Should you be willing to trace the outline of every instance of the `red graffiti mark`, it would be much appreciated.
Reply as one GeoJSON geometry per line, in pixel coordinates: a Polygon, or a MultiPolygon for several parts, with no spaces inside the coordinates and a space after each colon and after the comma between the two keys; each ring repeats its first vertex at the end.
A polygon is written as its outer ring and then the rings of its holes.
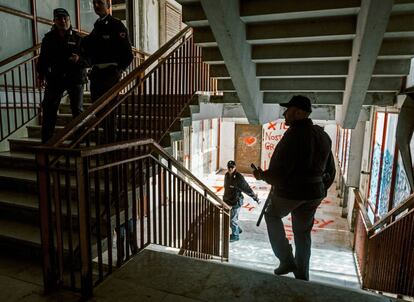
{"type": "Polygon", "coordinates": [[[276,122],[269,122],[268,129],[267,127],[268,130],[273,129],[271,130],[276,130],[276,122]]]}
{"type": "Polygon", "coordinates": [[[269,151],[273,151],[275,148],[275,144],[267,142],[266,142],[264,146],[265,150],[269,151]]]}
{"type": "Polygon", "coordinates": [[[326,220],[322,219],[319,223],[318,221],[318,224],[315,225],[315,227],[321,229],[321,228],[325,228],[328,225],[335,222],[333,221],[335,220],[326,220]]]}
{"type": "Polygon", "coordinates": [[[243,139],[245,144],[249,146],[250,146],[256,143],[256,137],[250,136],[251,137],[246,137],[243,139]]]}
{"type": "Polygon", "coordinates": [[[223,188],[223,186],[212,186],[216,191],[216,193],[220,192],[223,188]]]}
{"type": "MultiPolygon", "coordinates": [[[[314,226],[312,230],[312,233],[316,233],[321,229],[325,228],[328,225],[334,223],[334,220],[314,219],[314,226]]],[[[292,239],[294,234],[293,229],[291,224],[284,224],[284,227],[287,239],[290,240],[292,239]]],[[[288,217],[288,220],[291,221],[291,217],[288,217]]]]}
{"type": "Polygon", "coordinates": [[[277,142],[281,140],[283,136],[282,134],[265,133],[265,138],[263,139],[270,141],[277,141],[277,142]]]}
{"type": "Polygon", "coordinates": [[[255,207],[255,206],[249,204],[251,203],[246,203],[248,204],[244,204],[242,207],[247,209],[249,212],[253,210],[255,207]]]}
{"type": "Polygon", "coordinates": [[[328,199],[324,199],[321,204],[331,204],[332,202],[332,201],[328,199]]]}

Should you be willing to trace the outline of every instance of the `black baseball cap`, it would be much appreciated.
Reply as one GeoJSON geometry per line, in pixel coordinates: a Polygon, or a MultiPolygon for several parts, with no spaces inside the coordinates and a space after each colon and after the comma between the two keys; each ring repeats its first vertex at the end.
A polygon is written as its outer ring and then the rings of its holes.
{"type": "Polygon", "coordinates": [[[53,14],[54,18],[61,16],[69,17],[69,14],[67,10],[63,8],[57,8],[53,10],[53,14]]]}
{"type": "Polygon", "coordinates": [[[297,96],[293,96],[288,103],[281,103],[280,106],[287,107],[287,108],[291,107],[295,107],[307,112],[310,113],[312,112],[311,102],[310,99],[304,96],[300,95],[295,95],[297,96]]]}
{"type": "Polygon", "coordinates": [[[228,160],[227,167],[228,168],[232,168],[236,166],[236,165],[235,161],[231,160],[229,162],[228,160]]]}

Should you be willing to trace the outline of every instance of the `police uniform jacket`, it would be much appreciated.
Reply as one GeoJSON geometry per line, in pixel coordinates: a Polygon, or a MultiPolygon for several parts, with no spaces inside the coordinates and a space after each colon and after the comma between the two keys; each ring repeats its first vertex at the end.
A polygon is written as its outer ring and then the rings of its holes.
{"type": "Polygon", "coordinates": [[[311,200],[325,197],[328,189],[334,181],[336,171],[333,156],[331,150],[331,141],[328,135],[321,127],[314,125],[310,119],[305,119],[294,121],[276,147],[269,164],[269,169],[263,173],[263,179],[273,186],[273,192],[278,196],[289,199],[298,200],[311,200]]]}
{"type": "Polygon", "coordinates": [[[61,83],[68,85],[74,84],[75,85],[86,83],[86,73],[85,68],[87,64],[84,58],[81,48],[81,38],[80,34],[71,28],[67,30],[63,38],[59,35],[58,31],[54,26],[51,31],[46,34],[42,41],[41,50],[37,66],[37,70],[40,76],[44,77],[48,84],[61,83]],[[81,57],[76,64],[68,60],[74,53],[81,57]]]}
{"type": "Polygon", "coordinates": [[[84,38],[84,47],[91,64],[94,65],[112,63],[116,63],[119,70],[125,70],[132,61],[133,57],[131,45],[128,36],[126,28],[121,21],[108,14],[105,18],[99,19],[95,22],[93,31],[88,36],[84,38]]]}
{"type": "Polygon", "coordinates": [[[236,206],[241,204],[243,200],[242,192],[255,199],[257,198],[253,191],[248,184],[243,176],[238,172],[236,171],[231,174],[228,171],[225,175],[224,182],[224,192],[223,201],[227,203],[228,205],[232,206],[236,206]]]}

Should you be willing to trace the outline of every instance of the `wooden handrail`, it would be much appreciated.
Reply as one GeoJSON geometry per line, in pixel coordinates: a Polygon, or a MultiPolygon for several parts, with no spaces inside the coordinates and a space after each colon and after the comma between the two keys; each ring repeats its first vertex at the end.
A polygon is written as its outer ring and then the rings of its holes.
{"type": "MultiPolygon", "coordinates": [[[[0,62],[0,68],[22,57],[26,55],[34,52],[38,50],[41,46],[41,44],[37,44],[37,45],[18,53],[0,62]]],[[[4,73],[3,71],[2,73],[4,73]]]]}
{"type": "MultiPolygon", "coordinates": [[[[170,41],[165,44],[147,59],[142,64],[132,71],[97,100],[85,111],[70,122],[67,125],[62,131],[62,135],[53,137],[48,141],[47,146],[53,146],[57,147],[61,144],[72,134],[86,123],[96,116],[97,113],[102,110],[124,89],[134,80],[144,73],[149,67],[160,59],[169,50],[177,43],[184,39],[185,35],[191,31],[191,28],[187,26],[177,34],[170,41]]],[[[115,106],[123,100],[118,100],[117,104],[112,104],[115,106]]],[[[111,112],[107,112],[108,115],[111,112]]],[[[180,43],[177,47],[181,45],[180,43]]]]}
{"type": "Polygon", "coordinates": [[[360,212],[364,222],[368,236],[372,236],[375,232],[386,224],[390,222],[392,218],[406,210],[411,210],[414,206],[414,193],[409,196],[402,202],[378,221],[372,224],[369,218],[368,214],[366,210],[359,190],[358,189],[354,189],[355,196],[356,200],[356,204],[360,212]]]}
{"type": "Polygon", "coordinates": [[[187,169],[173,157],[169,154],[153,139],[147,139],[145,140],[130,140],[128,141],[102,145],[95,147],[88,147],[80,149],[63,148],[35,146],[32,148],[35,150],[41,151],[46,151],[46,153],[52,153],[56,155],[70,155],[83,157],[87,157],[116,151],[124,150],[129,148],[150,145],[153,150],[159,155],[172,162],[177,170],[182,173],[203,189],[206,192],[225,209],[230,209],[232,208],[225,203],[212,191],[192,173],[187,169]]]}
{"type": "Polygon", "coordinates": [[[394,217],[398,215],[403,212],[403,211],[412,209],[414,206],[414,194],[412,194],[409,196],[402,202],[396,207],[389,212],[383,217],[378,221],[372,225],[372,226],[369,230],[369,235],[373,234],[375,231],[379,229],[387,223],[391,222],[392,217],[394,217]]]}

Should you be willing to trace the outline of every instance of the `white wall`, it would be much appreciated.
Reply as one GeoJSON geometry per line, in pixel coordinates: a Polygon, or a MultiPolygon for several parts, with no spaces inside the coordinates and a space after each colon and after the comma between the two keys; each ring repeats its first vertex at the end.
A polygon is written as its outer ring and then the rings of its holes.
{"type": "Polygon", "coordinates": [[[151,53],[155,52],[159,47],[159,0],[138,0],[134,2],[135,7],[134,7],[136,19],[134,26],[135,27],[136,37],[134,37],[134,44],[141,50],[146,52],[151,53]]]}
{"type": "Polygon", "coordinates": [[[336,142],[337,136],[337,125],[335,124],[326,124],[324,128],[325,132],[328,134],[332,141],[332,152],[335,153],[336,142]]]}

